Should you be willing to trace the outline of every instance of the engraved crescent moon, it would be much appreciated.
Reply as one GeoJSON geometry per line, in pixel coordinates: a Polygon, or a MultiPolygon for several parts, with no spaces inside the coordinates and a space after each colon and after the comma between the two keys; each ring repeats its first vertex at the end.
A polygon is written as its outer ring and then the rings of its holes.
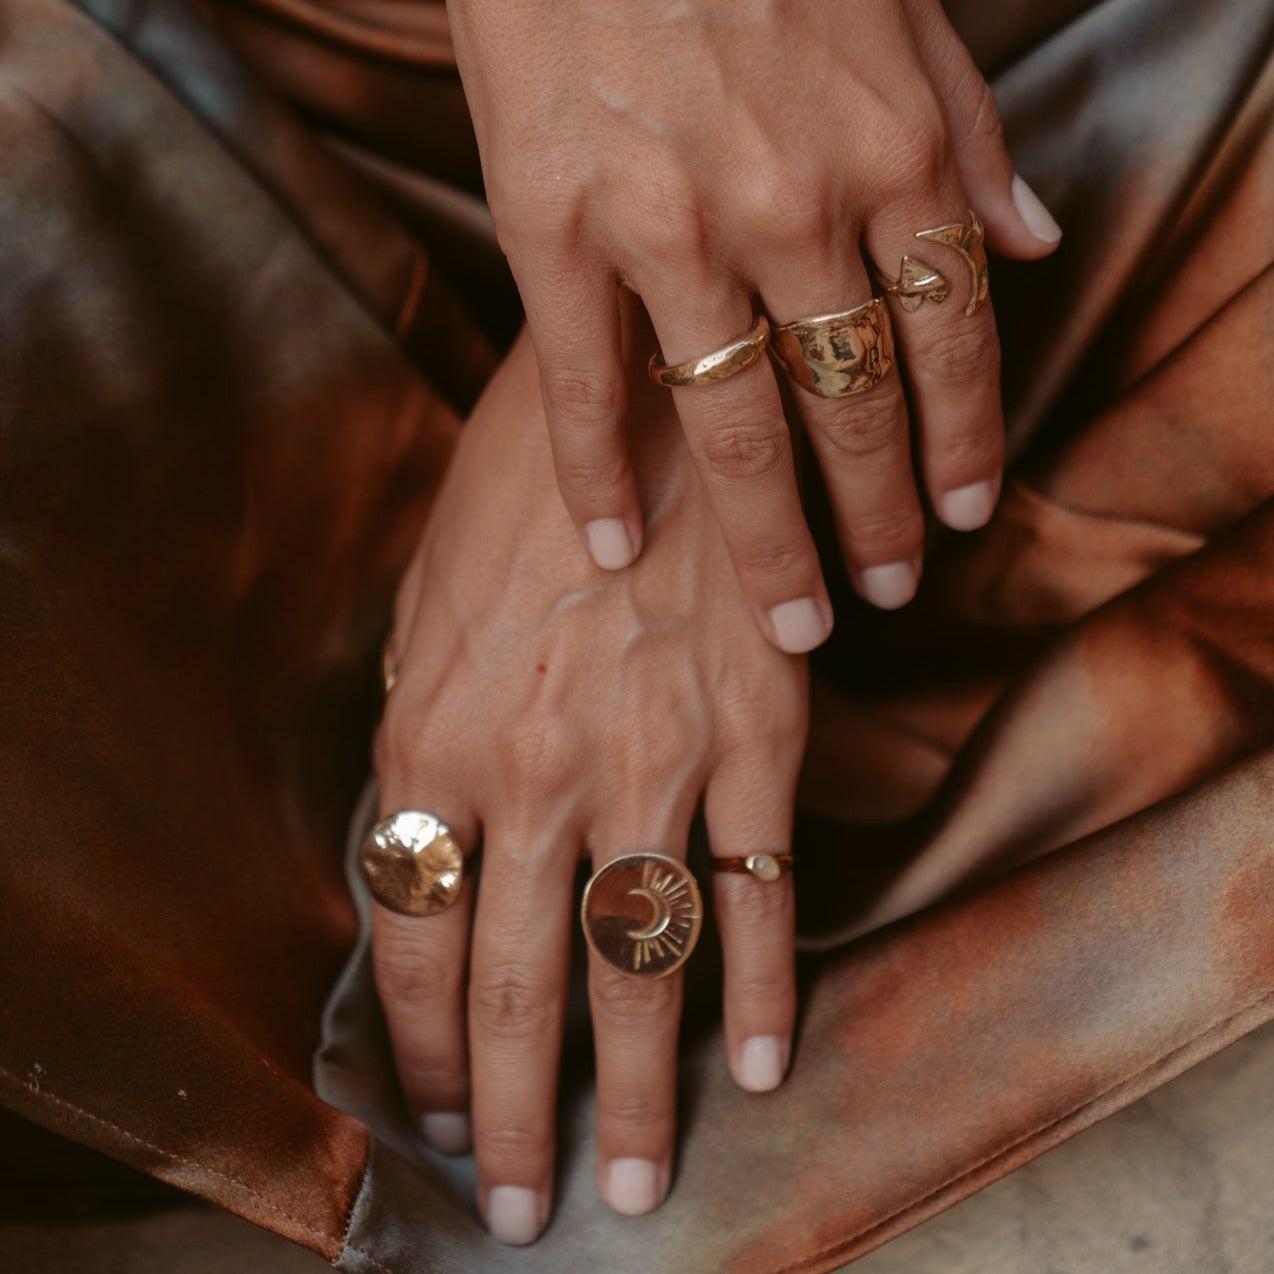
{"type": "Polygon", "coordinates": [[[647,941],[658,936],[666,930],[671,920],[671,909],[669,901],[663,894],[647,887],[639,887],[629,890],[629,895],[643,897],[650,902],[652,910],[652,920],[646,927],[628,931],[627,937],[635,942],[647,941]]]}

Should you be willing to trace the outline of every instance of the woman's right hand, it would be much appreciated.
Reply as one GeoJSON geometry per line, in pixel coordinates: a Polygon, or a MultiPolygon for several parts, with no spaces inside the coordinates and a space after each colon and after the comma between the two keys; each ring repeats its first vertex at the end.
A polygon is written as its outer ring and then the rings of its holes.
{"type": "MultiPolygon", "coordinates": [[[[390,651],[399,668],[375,746],[381,814],[420,808],[444,818],[467,853],[483,842],[480,884],[468,875],[457,903],[437,915],[409,918],[374,904],[373,959],[403,1091],[426,1137],[442,1149],[476,1148],[480,1205],[492,1233],[508,1243],[530,1242],[547,1222],[552,1196],[556,1091],[577,866],[647,849],[684,861],[690,824],[702,800],[713,854],[730,856],[789,849],[794,793],[807,725],[807,663],[768,644],[755,625],[667,397],[641,379],[634,385],[633,414],[650,536],[644,557],[626,573],[600,571],[583,552],[557,492],[531,344],[521,339],[467,424],[451,471],[400,593],[390,651]]],[[[598,1186],[614,1208],[630,1215],[656,1207],[668,1189],[673,1158],[680,973],[652,981],[623,976],[591,954],[589,984],[596,1047],[598,1186]]],[[[725,961],[725,1025],[729,1065],[741,1087],[760,1091],[779,1084],[787,1067],[795,1010],[792,877],[765,884],[747,875],[714,873],[713,887],[725,961]]]]}
{"type": "MultiPolygon", "coordinates": [[[[968,531],[990,519],[1000,485],[1003,445],[998,339],[986,289],[976,212],[997,251],[1026,260],[1052,252],[1062,233],[1012,166],[992,94],[937,0],[860,0],[832,5],[796,0],[447,0],[458,61],[475,126],[495,222],[521,292],[538,357],[561,494],[595,560],[607,568],[625,568],[642,549],[643,521],[625,429],[628,410],[619,341],[617,290],[624,283],[641,297],[656,330],[642,354],[658,349],[667,364],[700,359],[750,331],[758,302],[775,324],[844,313],[869,302],[874,290],[868,258],[906,293],[889,303],[907,385],[885,362],[828,397],[797,386],[792,395],[820,466],[850,577],[864,599],[888,609],[908,602],[919,579],[924,530],[921,492],[941,522],[968,531]]],[[[757,624],[782,650],[807,651],[827,637],[833,618],[815,547],[802,513],[788,429],[773,367],[762,358],[730,378],[668,390],[757,624]]],[[[815,341],[821,357],[853,350],[844,327],[815,341]]],[[[882,351],[876,317],[871,348],[882,351]]]]}

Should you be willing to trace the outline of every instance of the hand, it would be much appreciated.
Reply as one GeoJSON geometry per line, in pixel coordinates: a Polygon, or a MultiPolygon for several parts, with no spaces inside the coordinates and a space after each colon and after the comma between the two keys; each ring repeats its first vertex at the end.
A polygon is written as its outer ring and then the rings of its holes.
{"type": "MultiPolygon", "coordinates": [[[[702,798],[713,853],[732,855],[787,848],[807,718],[806,661],[775,651],[755,628],[668,402],[652,384],[637,382],[632,414],[653,534],[642,560],[623,574],[601,572],[584,555],[557,494],[530,345],[522,340],[467,424],[444,489],[401,590],[391,648],[399,668],[375,747],[382,816],[413,807],[440,814],[468,852],[483,841],[480,886],[468,874],[460,898],[444,913],[415,919],[373,905],[373,963],[406,1100],[434,1145],[459,1152],[468,1144],[471,1112],[481,1207],[496,1237],[529,1243],[547,1222],[551,1199],[555,1102],[577,866],[646,848],[684,859],[690,823],[702,798]]],[[[653,981],[625,978],[591,955],[589,986],[597,1051],[598,1186],[616,1210],[635,1214],[657,1206],[668,1188],[673,1147],[680,974],[653,981]]],[[[724,948],[726,1033],[732,1072],[746,1089],[773,1088],[786,1070],[795,1006],[791,876],[766,885],[745,875],[715,873],[712,883],[724,948]]]]}
{"type": "MultiPolygon", "coordinates": [[[[568,508],[599,566],[623,568],[639,553],[644,529],[624,432],[625,386],[619,351],[616,284],[631,286],[646,304],[666,363],[703,356],[749,330],[756,295],[776,323],[849,309],[874,291],[860,250],[895,277],[904,253],[923,259],[950,280],[950,299],[909,312],[891,305],[912,397],[923,482],[938,517],[955,529],[970,530],[989,519],[999,490],[1002,450],[997,337],[989,305],[967,317],[968,268],[952,247],[916,239],[916,232],[980,214],[993,247],[1008,255],[1032,259],[1053,250],[1061,231],[1012,168],[991,94],[935,0],[866,0],[829,6],[794,0],[449,0],[458,60],[475,123],[495,222],[521,291],[538,357],[559,485],[568,508]]],[[[833,622],[815,551],[801,509],[779,391],[769,362],[763,360],[725,382],[670,391],[748,600],[764,633],[784,650],[806,651],[824,640],[833,622]]],[[[872,392],[832,400],[795,390],[835,511],[843,550],[859,593],[881,607],[902,606],[915,591],[921,559],[923,527],[901,380],[891,373],[872,392]]]]}

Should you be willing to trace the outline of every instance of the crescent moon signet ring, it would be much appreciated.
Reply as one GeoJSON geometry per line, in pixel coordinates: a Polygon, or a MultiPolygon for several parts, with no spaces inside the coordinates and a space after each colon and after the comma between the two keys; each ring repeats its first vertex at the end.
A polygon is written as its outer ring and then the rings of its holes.
{"type": "Polygon", "coordinates": [[[702,925],[703,905],[697,882],[685,865],[660,853],[638,852],[615,859],[596,872],[587,883],[581,905],[581,924],[590,949],[600,958],[623,975],[642,978],[663,978],[682,966],[696,945],[702,925]]]}

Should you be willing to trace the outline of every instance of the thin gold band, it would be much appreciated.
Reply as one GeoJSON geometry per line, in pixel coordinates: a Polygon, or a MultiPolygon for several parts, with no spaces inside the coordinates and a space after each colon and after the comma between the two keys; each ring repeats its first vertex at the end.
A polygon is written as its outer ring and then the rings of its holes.
{"type": "Polygon", "coordinates": [[[726,379],[752,366],[763,354],[770,340],[770,326],[765,314],[759,314],[749,332],[708,355],[669,366],[665,364],[658,353],[652,355],[648,365],[648,372],[654,383],[671,388],[704,385],[726,379]]]}

